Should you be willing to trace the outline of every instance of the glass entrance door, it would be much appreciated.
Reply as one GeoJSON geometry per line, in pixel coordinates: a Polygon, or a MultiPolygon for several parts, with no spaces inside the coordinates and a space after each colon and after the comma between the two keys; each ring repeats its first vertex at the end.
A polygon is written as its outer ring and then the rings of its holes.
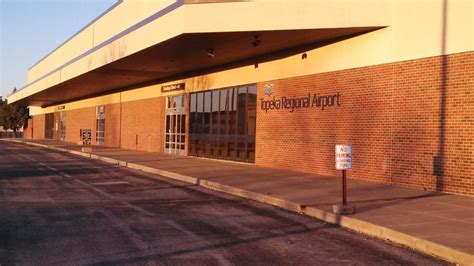
{"type": "Polygon", "coordinates": [[[60,117],[59,134],[59,138],[62,142],[63,141],[65,140],[66,130],[66,113],[65,111],[61,111],[60,113],[60,117]]]}
{"type": "Polygon", "coordinates": [[[177,96],[173,96],[167,97],[166,109],[165,128],[165,145],[164,152],[168,154],[185,155],[186,117],[186,99],[185,95],[181,95],[177,96]]]}
{"type": "Polygon", "coordinates": [[[53,139],[54,133],[54,125],[55,121],[54,117],[54,113],[49,113],[45,115],[45,138],[48,139],[53,139]]]}
{"type": "Polygon", "coordinates": [[[98,106],[96,109],[96,145],[104,145],[105,143],[105,106],[101,105],[103,106],[98,106]]]}

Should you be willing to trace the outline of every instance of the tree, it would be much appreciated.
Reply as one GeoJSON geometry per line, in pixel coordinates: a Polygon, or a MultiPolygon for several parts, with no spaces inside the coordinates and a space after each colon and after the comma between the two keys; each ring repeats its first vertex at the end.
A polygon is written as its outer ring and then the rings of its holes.
{"type": "Polygon", "coordinates": [[[0,96],[0,126],[3,126],[3,108],[4,102],[2,96],[0,96]]]}
{"type": "MultiPolygon", "coordinates": [[[[7,101],[1,101],[0,116],[0,123],[4,128],[5,130],[12,129],[16,138],[17,132],[22,126],[23,127],[29,116],[27,107],[22,105],[14,104],[7,104],[7,101]]],[[[16,87],[13,91],[14,92],[16,91],[16,87]]]]}

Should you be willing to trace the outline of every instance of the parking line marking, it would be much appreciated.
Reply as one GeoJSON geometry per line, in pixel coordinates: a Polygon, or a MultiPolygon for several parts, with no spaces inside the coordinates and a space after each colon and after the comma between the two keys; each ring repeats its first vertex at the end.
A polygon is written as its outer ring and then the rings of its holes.
{"type": "Polygon", "coordinates": [[[108,182],[95,182],[90,184],[92,185],[99,186],[116,185],[130,184],[129,182],[123,181],[110,181],[108,182]]]}
{"type": "MultiPolygon", "coordinates": [[[[35,162],[36,163],[63,176],[72,179],[77,182],[109,198],[110,199],[116,199],[114,196],[98,188],[80,180],[69,175],[55,168],[38,161],[35,159],[25,155],[21,154],[17,154],[17,155],[35,162]]],[[[145,214],[150,216],[154,216],[154,214],[130,203],[125,201],[118,201],[121,203],[126,206],[145,214]]]]}

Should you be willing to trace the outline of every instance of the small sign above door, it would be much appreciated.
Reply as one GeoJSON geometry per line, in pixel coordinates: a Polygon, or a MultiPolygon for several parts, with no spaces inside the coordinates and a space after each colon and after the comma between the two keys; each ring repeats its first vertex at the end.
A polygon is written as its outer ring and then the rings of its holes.
{"type": "Polygon", "coordinates": [[[185,88],[185,83],[183,82],[184,83],[179,83],[167,85],[162,86],[161,88],[161,92],[168,92],[180,90],[184,90],[185,88]]]}

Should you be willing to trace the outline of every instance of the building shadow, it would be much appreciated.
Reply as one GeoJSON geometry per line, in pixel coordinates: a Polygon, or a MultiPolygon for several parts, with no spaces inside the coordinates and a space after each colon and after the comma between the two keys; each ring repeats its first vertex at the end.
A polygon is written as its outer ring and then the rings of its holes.
{"type": "Polygon", "coordinates": [[[365,204],[367,205],[357,206],[357,212],[360,213],[369,211],[382,208],[390,207],[398,204],[421,199],[447,196],[448,194],[437,192],[432,192],[427,194],[415,196],[405,197],[397,197],[381,199],[369,200],[356,201],[350,202],[356,204],[365,204]]]}
{"type": "Polygon", "coordinates": [[[448,0],[443,0],[442,11],[441,53],[441,68],[440,72],[441,77],[440,92],[439,121],[439,139],[438,150],[437,154],[433,159],[433,174],[436,178],[436,191],[444,191],[445,187],[444,181],[445,175],[445,154],[446,126],[446,106],[447,98],[446,100],[447,88],[448,60],[446,52],[447,21],[447,16],[448,0]]]}

